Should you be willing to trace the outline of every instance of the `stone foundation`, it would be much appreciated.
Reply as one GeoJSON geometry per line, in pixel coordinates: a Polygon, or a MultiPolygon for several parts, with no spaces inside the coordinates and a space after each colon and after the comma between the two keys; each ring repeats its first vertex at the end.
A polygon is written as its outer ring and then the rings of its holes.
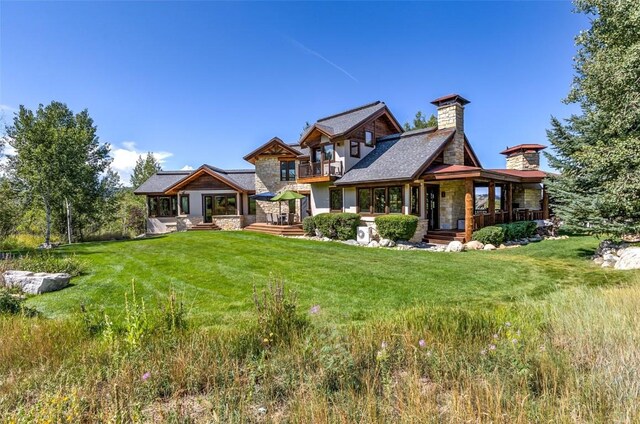
{"type": "Polygon", "coordinates": [[[416,243],[421,242],[428,229],[428,220],[426,219],[420,219],[417,226],[416,230],[413,236],[409,241],[409,242],[416,243]]]}

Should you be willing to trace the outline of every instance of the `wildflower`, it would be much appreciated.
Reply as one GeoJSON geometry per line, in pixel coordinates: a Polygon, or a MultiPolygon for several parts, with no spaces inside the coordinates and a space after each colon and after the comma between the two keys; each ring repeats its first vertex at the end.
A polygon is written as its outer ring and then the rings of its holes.
{"type": "Polygon", "coordinates": [[[480,354],[484,356],[485,355],[487,354],[487,350],[486,349],[482,349],[480,352],[480,354]]]}
{"type": "Polygon", "coordinates": [[[424,348],[426,345],[426,343],[424,339],[420,339],[418,343],[421,348],[424,348]]]}
{"type": "Polygon", "coordinates": [[[383,349],[383,350],[387,348],[387,344],[384,340],[381,344],[381,349],[383,349]]]}
{"type": "Polygon", "coordinates": [[[546,347],[543,345],[542,344],[539,348],[540,351],[542,352],[546,351],[546,347]]]}
{"type": "Polygon", "coordinates": [[[498,334],[494,334],[493,337],[493,339],[497,339],[496,340],[499,338],[498,334]]]}
{"type": "Polygon", "coordinates": [[[506,322],[505,325],[505,327],[509,328],[510,326],[511,328],[511,323],[510,322],[506,322]]]}
{"type": "Polygon", "coordinates": [[[517,336],[520,336],[521,334],[520,330],[517,330],[516,333],[517,336]]]}
{"type": "Polygon", "coordinates": [[[311,307],[309,311],[310,314],[314,315],[319,313],[321,308],[320,309],[320,305],[315,305],[311,307]]]}
{"type": "Polygon", "coordinates": [[[515,344],[519,343],[518,342],[518,340],[514,338],[513,340],[512,338],[512,343],[515,344]]]}
{"type": "Polygon", "coordinates": [[[145,381],[150,378],[151,375],[150,372],[145,372],[142,376],[141,378],[143,382],[144,381],[145,381]]]}
{"type": "Polygon", "coordinates": [[[268,338],[264,338],[263,341],[263,343],[267,344],[268,342],[269,344],[269,339],[268,338]]]}
{"type": "Polygon", "coordinates": [[[496,345],[492,344],[489,345],[489,350],[493,351],[496,350],[496,345]]]}

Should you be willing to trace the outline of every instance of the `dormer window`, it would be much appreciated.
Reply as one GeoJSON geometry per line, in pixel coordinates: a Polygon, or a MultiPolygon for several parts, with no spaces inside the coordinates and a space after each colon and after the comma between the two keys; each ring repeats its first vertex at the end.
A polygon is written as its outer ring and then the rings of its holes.
{"type": "Polygon", "coordinates": [[[371,147],[374,145],[374,141],[373,132],[369,131],[365,131],[365,145],[371,147]]]}

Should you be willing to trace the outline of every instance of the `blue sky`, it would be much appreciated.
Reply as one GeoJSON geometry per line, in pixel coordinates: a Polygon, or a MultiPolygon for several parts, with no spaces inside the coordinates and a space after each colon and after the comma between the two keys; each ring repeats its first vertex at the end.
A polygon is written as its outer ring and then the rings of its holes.
{"type": "Polygon", "coordinates": [[[101,141],[112,144],[116,168],[125,178],[139,152],[156,151],[166,170],[207,163],[226,168],[248,168],[242,157],[275,135],[290,143],[296,141],[305,122],[376,100],[384,100],[401,123],[411,119],[417,110],[435,114],[431,99],[456,92],[470,100],[465,117],[465,131],[485,167],[504,167],[504,158],[497,153],[506,146],[522,143],[547,143],[545,133],[551,115],[566,117],[577,109],[562,103],[573,77],[574,36],[589,25],[586,17],[574,14],[570,2],[475,2],[347,3],[125,2],[0,2],[0,106],[6,122],[20,103],[30,108],[53,100],[64,101],[74,110],[88,109],[97,124],[101,141]]]}

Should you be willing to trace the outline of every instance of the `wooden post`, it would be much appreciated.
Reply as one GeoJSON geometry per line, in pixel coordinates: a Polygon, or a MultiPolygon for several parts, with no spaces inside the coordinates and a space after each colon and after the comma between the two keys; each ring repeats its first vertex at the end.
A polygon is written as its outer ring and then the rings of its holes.
{"type": "Polygon", "coordinates": [[[420,184],[419,197],[420,219],[426,219],[427,215],[427,202],[425,186],[423,180],[420,184]]]}
{"type": "Polygon", "coordinates": [[[494,180],[489,182],[488,191],[488,199],[489,219],[489,225],[495,225],[495,184],[494,180]]]}
{"type": "Polygon", "coordinates": [[[473,179],[465,179],[465,242],[471,241],[473,232],[474,224],[474,184],[473,179]]]}
{"type": "Polygon", "coordinates": [[[547,220],[548,218],[549,220],[549,202],[548,193],[545,186],[544,185],[542,189],[543,191],[542,205],[543,213],[543,219],[547,220]]]}
{"type": "Polygon", "coordinates": [[[508,188],[507,205],[508,217],[507,222],[509,223],[513,221],[513,185],[512,183],[508,183],[508,188]]]}

